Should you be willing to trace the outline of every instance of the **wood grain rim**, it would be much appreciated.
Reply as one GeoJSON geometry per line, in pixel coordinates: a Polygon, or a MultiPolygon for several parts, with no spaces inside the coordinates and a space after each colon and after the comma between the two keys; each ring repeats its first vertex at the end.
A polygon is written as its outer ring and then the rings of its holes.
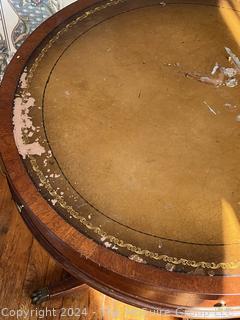
{"type": "MultiPolygon", "coordinates": [[[[239,306],[240,286],[240,277],[212,277],[172,273],[149,266],[137,263],[115,253],[94,242],[81,234],[62,219],[41,196],[30,179],[24,167],[15,145],[13,136],[12,117],[12,109],[14,97],[20,76],[28,60],[34,51],[51,31],[77,13],[99,2],[98,0],[79,0],[51,17],[33,32],[17,52],[7,69],[0,90],[0,146],[1,154],[6,170],[9,182],[19,204],[24,205],[23,217],[31,230],[51,255],[62,264],[64,268],[75,276],[86,280],[93,287],[113,297],[136,306],[152,309],[166,306],[172,310],[181,307],[212,307],[221,300],[225,300],[228,307],[239,306]]],[[[216,1],[201,1],[209,4],[216,1]]]]}

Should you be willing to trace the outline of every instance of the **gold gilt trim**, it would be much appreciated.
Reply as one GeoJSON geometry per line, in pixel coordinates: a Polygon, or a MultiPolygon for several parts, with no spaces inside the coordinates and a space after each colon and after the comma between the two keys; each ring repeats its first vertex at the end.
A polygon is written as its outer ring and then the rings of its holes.
{"type": "MultiPolygon", "coordinates": [[[[219,263],[189,260],[188,259],[172,257],[167,255],[161,254],[137,247],[118,238],[112,235],[109,235],[98,226],[96,227],[78,212],[73,209],[57,192],[52,186],[39,167],[37,161],[33,156],[29,156],[30,162],[34,171],[37,175],[41,183],[62,208],[63,208],[73,217],[89,230],[90,230],[100,237],[108,241],[114,245],[128,250],[132,253],[150,258],[157,261],[163,261],[166,263],[170,263],[174,265],[181,265],[196,268],[210,269],[215,270],[219,269],[223,270],[232,269],[240,268],[240,261],[228,262],[223,262],[219,263]]],[[[27,76],[27,84],[26,88],[23,88],[22,95],[24,100],[28,99],[28,94],[30,87],[30,83],[33,78],[35,72],[46,53],[59,38],[70,29],[79,22],[98,12],[115,5],[126,2],[126,0],[111,0],[106,3],[88,10],[71,22],[67,24],[64,28],[57,32],[56,34],[41,51],[39,55],[35,60],[30,69],[27,76]]]]}

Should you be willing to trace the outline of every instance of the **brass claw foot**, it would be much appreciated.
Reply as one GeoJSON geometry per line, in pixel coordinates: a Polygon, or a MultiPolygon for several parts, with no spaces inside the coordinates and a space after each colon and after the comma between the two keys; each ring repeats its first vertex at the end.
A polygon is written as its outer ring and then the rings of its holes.
{"type": "Polygon", "coordinates": [[[32,293],[31,298],[32,304],[37,305],[50,299],[50,293],[48,288],[47,287],[42,289],[37,290],[32,293]]]}

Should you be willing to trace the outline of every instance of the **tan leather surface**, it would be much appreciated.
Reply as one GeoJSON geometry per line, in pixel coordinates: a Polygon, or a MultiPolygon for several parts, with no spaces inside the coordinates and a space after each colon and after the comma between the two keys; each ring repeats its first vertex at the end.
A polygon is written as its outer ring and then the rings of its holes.
{"type": "Polygon", "coordinates": [[[216,8],[202,7],[197,10],[195,6],[170,6],[165,8],[154,8],[142,9],[113,18],[90,31],[74,43],[61,58],[52,74],[46,93],[45,109],[46,128],[52,148],[64,172],[77,189],[89,202],[109,216],[132,228],[160,236],[193,242],[216,243],[222,242],[222,203],[223,199],[230,203],[234,211],[239,212],[239,185],[240,169],[239,124],[235,119],[236,113],[228,110],[223,104],[228,103],[239,105],[239,88],[218,88],[186,78],[179,70],[200,72],[208,74],[215,62],[226,64],[224,46],[236,47],[216,8]],[[204,101],[215,108],[217,116],[210,112],[204,101]],[[165,66],[168,63],[179,63],[180,67],[165,66]]]}
{"type": "MultiPolygon", "coordinates": [[[[44,85],[54,62],[64,47],[65,51],[58,61],[49,78],[44,99],[44,120],[47,136],[54,155],[65,176],[80,195],[109,219],[96,212],[92,215],[93,221],[115,235],[120,233],[126,242],[137,240],[141,247],[156,251],[158,241],[161,248],[163,239],[141,236],[141,232],[155,236],[189,243],[190,244],[168,243],[161,250],[169,255],[173,252],[184,258],[214,261],[237,260],[236,246],[228,246],[225,253],[222,247],[197,246],[190,250],[192,244],[235,244],[240,242],[239,222],[240,202],[239,188],[240,170],[239,123],[236,118],[240,112],[239,88],[216,87],[185,76],[187,72],[199,73],[204,76],[210,74],[216,62],[224,66],[230,66],[224,47],[229,47],[238,55],[238,46],[222,15],[223,10],[213,6],[173,4],[139,9],[119,15],[100,24],[80,37],[67,47],[80,31],[76,27],[53,47],[37,72],[37,77],[33,82],[32,91],[40,105],[44,85]],[[115,223],[111,224],[111,219],[126,227],[123,232],[115,223]],[[132,229],[140,232],[137,236],[132,229]]],[[[34,110],[36,119],[41,116],[34,110]]]]}

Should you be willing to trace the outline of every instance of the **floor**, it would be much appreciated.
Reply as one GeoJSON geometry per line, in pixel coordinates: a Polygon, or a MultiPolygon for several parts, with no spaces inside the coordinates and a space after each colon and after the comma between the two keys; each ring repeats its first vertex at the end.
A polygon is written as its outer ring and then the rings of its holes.
{"type": "MultiPolygon", "coordinates": [[[[37,289],[46,285],[57,281],[64,277],[64,272],[58,264],[46,253],[32,236],[19,215],[12,200],[5,177],[0,171],[0,320],[5,319],[14,319],[36,320],[40,319],[75,320],[146,320],[159,319],[162,317],[126,305],[116,301],[92,289],[86,289],[74,295],[56,299],[43,304],[38,308],[32,305],[29,296],[33,290],[37,289]]],[[[168,317],[164,317],[165,320],[169,320],[174,318],[168,317]]]]}

